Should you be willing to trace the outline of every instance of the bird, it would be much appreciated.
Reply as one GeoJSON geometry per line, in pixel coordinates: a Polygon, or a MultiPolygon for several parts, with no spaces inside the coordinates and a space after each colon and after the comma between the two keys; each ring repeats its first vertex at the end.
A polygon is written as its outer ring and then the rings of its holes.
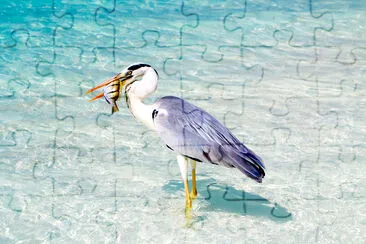
{"type": "MultiPolygon", "coordinates": [[[[173,151],[177,154],[177,160],[184,185],[185,197],[185,214],[189,213],[192,207],[192,202],[197,196],[196,170],[197,162],[203,162],[237,169],[245,175],[261,184],[265,174],[265,167],[262,159],[240,141],[220,122],[207,112],[185,100],[174,96],[165,96],[159,99],[154,104],[145,104],[144,100],[157,90],[159,74],[151,65],[143,63],[133,63],[111,78],[89,90],[85,93],[88,94],[100,88],[104,87],[104,92],[89,100],[93,101],[104,96],[108,103],[115,105],[113,98],[117,98],[120,96],[116,94],[116,89],[112,87],[119,83],[118,89],[122,92],[123,86],[125,91],[125,99],[129,110],[134,117],[156,133],[162,140],[166,144],[167,148],[173,151]],[[191,192],[188,183],[188,171],[189,163],[191,166],[191,192]],[[114,95],[109,98],[109,94],[114,95]]],[[[114,108],[112,113],[118,110],[114,108]]]]}

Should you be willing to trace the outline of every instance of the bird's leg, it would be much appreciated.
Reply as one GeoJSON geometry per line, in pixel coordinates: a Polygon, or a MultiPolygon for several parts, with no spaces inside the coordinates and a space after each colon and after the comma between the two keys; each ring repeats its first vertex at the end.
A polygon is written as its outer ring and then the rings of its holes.
{"type": "Polygon", "coordinates": [[[178,163],[180,168],[181,174],[184,181],[184,185],[186,198],[186,204],[185,209],[186,215],[189,215],[190,210],[192,207],[192,201],[189,193],[188,180],[188,161],[184,156],[180,155],[178,155],[177,158],[178,163]]]}
{"type": "Polygon", "coordinates": [[[188,179],[184,180],[185,193],[186,197],[186,202],[185,211],[186,213],[189,212],[192,207],[192,200],[189,193],[188,180],[186,180],[188,179]]]}
{"type": "Polygon", "coordinates": [[[196,178],[196,161],[194,160],[190,160],[192,169],[192,190],[190,194],[191,199],[193,200],[197,197],[197,193],[196,178]]]}

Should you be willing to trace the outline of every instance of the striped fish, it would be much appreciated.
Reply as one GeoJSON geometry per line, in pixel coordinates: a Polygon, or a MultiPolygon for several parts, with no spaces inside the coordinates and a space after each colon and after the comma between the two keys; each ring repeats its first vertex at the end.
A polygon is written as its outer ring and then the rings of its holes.
{"type": "Polygon", "coordinates": [[[120,94],[120,82],[121,81],[117,80],[112,82],[111,83],[104,87],[103,92],[104,90],[104,97],[108,104],[112,104],[112,114],[120,110],[118,108],[116,102],[119,98],[120,94]]]}

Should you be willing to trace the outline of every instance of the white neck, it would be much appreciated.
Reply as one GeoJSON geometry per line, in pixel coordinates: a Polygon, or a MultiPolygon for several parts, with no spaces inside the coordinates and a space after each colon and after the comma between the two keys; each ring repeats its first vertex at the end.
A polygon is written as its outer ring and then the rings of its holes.
{"type": "Polygon", "coordinates": [[[158,77],[154,69],[150,68],[144,74],[142,80],[136,81],[132,84],[130,86],[127,90],[129,109],[136,119],[145,124],[149,129],[155,130],[154,123],[152,117],[152,113],[155,107],[154,104],[150,105],[144,104],[143,100],[156,90],[157,86],[158,77]]]}
{"type": "Polygon", "coordinates": [[[141,99],[137,97],[132,95],[131,97],[129,94],[129,109],[135,118],[141,122],[150,129],[155,130],[155,128],[152,117],[152,113],[154,109],[154,104],[150,105],[144,104],[142,100],[141,99]]]}

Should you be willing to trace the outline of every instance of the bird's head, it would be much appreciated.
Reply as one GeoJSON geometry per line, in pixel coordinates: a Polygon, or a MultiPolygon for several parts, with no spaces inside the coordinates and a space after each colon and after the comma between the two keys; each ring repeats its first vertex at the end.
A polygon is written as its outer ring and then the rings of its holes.
{"type": "Polygon", "coordinates": [[[106,81],[95,87],[87,91],[86,94],[103,87],[111,83],[116,81],[120,81],[121,88],[124,86],[127,92],[132,89],[136,96],[143,98],[155,91],[157,86],[158,75],[157,71],[148,64],[140,63],[136,63],[130,65],[124,69],[119,73],[106,81]]]}
{"type": "Polygon", "coordinates": [[[155,81],[154,76],[158,77],[158,75],[157,71],[148,64],[140,63],[136,63],[128,66],[128,67],[121,71],[121,73],[119,74],[121,78],[119,78],[122,83],[123,81],[123,85],[125,85],[127,90],[128,86],[136,81],[140,81],[141,80],[147,75],[151,73],[151,77],[148,77],[147,83],[148,82],[153,82],[155,81]]]}

